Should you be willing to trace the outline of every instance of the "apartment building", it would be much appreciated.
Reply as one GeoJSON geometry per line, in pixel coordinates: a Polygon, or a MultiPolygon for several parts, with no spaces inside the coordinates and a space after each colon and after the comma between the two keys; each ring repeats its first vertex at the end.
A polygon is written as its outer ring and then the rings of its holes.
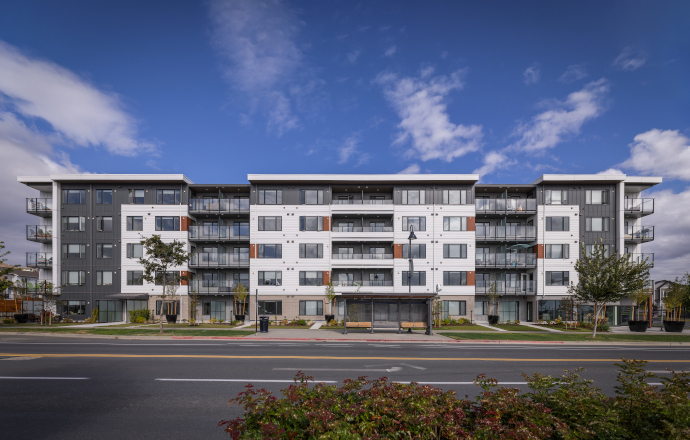
{"type": "MultiPolygon", "coordinates": [[[[543,175],[530,184],[482,184],[474,174],[432,175],[281,175],[249,174],[247,184],[195,184],[183,175],[59,175],[17,178],[20,182],[39,191],[36,197],[27,199],[27,212],[37,217],[26,229],[27,238],[40,244],[39,252],[27,254],[27,266],[38,268],[44,286],[51,284],[58,295],[59,313],[83,320],[97,307],[100,321],[126,321],[128,310],[148,308],[158,315],[163,308],[162,287],[144,282],[138,260],[143,254],[140,239],[158,233],[164,241],[181,240],[192,255],[188,264],[172,270],[187,277],[177,287],[179,318],[189,318],[189,293],[199,296],[197,319],[228,319],[243,313],[253,318],[256,312],[274,317],[320,319],[331,312],[324,300],[324,286],[332,282],[338,296],[333,314],[343,317],[347,298],[363,307],[371,300],[367,320],[390,322],[406,310],[429,314],[420,304],[440,299],[442,316],[485,321],[490,309],[485,293],[493,282],[502,296],[497,308],[501,320],[548,321],[562,314],[558,309],[570,282],[578,283],[574,267],[584,243],[586,253],[601,240],[610,252],[624,253],[637,260],[653,261],[654,255],[642,252],[643,243],[654,239],[654,228],[647,217],[654,212],[654,199],[644,198],[641,192],[661,182],[661,178],[617,175],[543,175]],[[251,294],[246,304],[238,304],[232,292],[241,282],[251,294]]],[[[631,313],[629,300],[606,308],[612,324],[625,324],[631,313]]]]}

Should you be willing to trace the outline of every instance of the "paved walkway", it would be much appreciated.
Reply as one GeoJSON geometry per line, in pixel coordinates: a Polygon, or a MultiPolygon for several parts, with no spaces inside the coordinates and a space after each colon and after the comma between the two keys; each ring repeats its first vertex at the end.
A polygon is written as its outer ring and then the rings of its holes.
{"type": "Polygon", "coordinates": [[[474,324],[494,330],[496,330],[500,332],[506,332],[509,330],[507,330],[492,326],[487,323],[477,322],[475,320],[474,324]]]}
{"type": "MultiPolygon", "coordinates": [[[[342,329],[275,329],[271,328],[268,333],[261,333],[247,336],[243,339],[259,338],[284,339],[327,339],[350,340],[371,340],[402,341],[448,341],[447,337],[437,335],[435,331],[433,335],[425,335],[424,331],[414,331],[411,333],[404,332],[398,335],[397,330],[375,330],[374,334],[364,329],[359,329],[349,330],[346,335],[342,334],[342,329]]],[[[487,340],[491,336],[487,334],[487,340]]]]}
{"type": "Polygon", "coordinates": [[[563,333],[563,331],[552,328],[550,328],[547,326],[539,326],[529,323],[525,322],[521,322],[520,325],[546,331],[551,332],[559,333],[563,333]]]}

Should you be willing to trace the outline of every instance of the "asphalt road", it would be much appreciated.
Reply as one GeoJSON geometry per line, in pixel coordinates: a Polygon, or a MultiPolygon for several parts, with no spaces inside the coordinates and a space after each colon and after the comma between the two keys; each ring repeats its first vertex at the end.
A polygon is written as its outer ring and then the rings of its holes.
{"type": "Polygon", "coordinates": [[[224,438],[217,422],[241,415],[241,409],[226,405],[248,382],[275,391],[287,387],[297,371],[304,371],[319,380],[339,383],[345,378],[386,376],[395,381],[429,383],[442,389],[453,389],[460,395],[476,395],[480,390],[471,381],[482,372],[507,386],[526,389],[521,374],[539,372],[556,376],[565,369],[586,368],[583,374],[607,393],[613,394],[616,375],[614,363],[622,357],[649,360],[648,371],[690,370],[690,347],[636,346],[515,345],[336,342],[278,342],[209,340],[163,341],[62,338],[39,336],[0,336],[0,416],[3,438],[60,439],[81,439],[164,438],[169,439],[224,438]]]}

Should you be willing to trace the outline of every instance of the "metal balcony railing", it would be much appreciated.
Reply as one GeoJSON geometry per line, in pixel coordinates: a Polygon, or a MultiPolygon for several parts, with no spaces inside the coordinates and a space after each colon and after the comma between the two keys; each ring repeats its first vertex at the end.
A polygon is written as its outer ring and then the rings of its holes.
{"type": "Polygon", "coordinates": [[[249,239],[249,227],[223,226],[189,226],[188,232],[189,232],[189,240],[230,240],[249,239]]]}
{"type": "Polygon", "coordinates": [[[249,255],[240,255],[232,253],[192,253],[189,263],[189,267],[249,267],[249,255]]]}
{"type": "Polygon", "coordinates": [[[189,199],[189,212],[227,213],[249,212],[250,208],[249,199],[223,199],[215,198],[211,199],[201,198],[189,199]]]}
{"type": "Polygon", "coordinates": [[[54,291],[52,282],[48,282],[44,280],[40,280],[36,283],[27,283],[27,294],[45,294],[51,292],[55,294],[59,294],[58,290],[54,291]]]}
{"type": "Polygon", "coordinates": [[[648,227],[640,226],[642,227],[630,228],[632,227],[627,228],[624,235],[624,239],[627,241],[636,242],[645,242],[654,240],[654,226],[646,226],[648,227]]]}
{"type": "Polygon", "coordinates": [[[336,205],[392,205],[394,200],[388,199],[382,200],[332,200],[331,204],[336,205]]]}
{"type": "Polygon", "coordinates": [[[52,215],[52,198],[26,198],[27,209],[27,213],[38,215],[43,217],[52,215]]]}
{"type": "Polygon", "coordinates": [[[53,263],[52,253],[46,253],[26,252],[26,267],[47,268],[52,267],[53,263]]]}
{"type": "Polygon", "coordinates": [[[537,253],[489,253],[487,254],[476,254],[476,267],[482,267],[489,268],[493,267],[500,268],[517,268],[536,267],[537,259],[537,253]]]}
{"type": "Polygon", "coordinates": [[[333,286],[342,287],[357,287],[361,286],[372,287],[386,287],[393,286],[393,280],[384,281],[386,280],[376,280],[350,281],[332,280],[333,286]]]}
{"type": "MultiPolygon", "coordinates": [[[[240,282],[233,280],[194,280],[189,282],[189,292],[194,291],[194,293],[198,295],[211,294],[233,294],[235,289],[240,282]]],[[[242,283],[247,290],[250,288],[248,283],[242,283]]]]}
{"type": "Polygon", "coordinates": [[[626,214],[630,214],[643,216],[654,213],[654,198],[626,198],[624,201],[624,210],[626,214]]]}
{"type": "Polygon", "coordinates": [[[345,260],[386,260],[393,259],[393,254],[332,254],[332,259],[345,260]]]}
{"type": "Polygon", "coordinates": [[[654,253],[630,253],[626,255],[634,262],[639,264],[645,261],[653,266],[654,262],[654,253]]]}
{"type": "Polygon", "coordinates": [[[513,213],[519,213],[523,212],[528,213],[532,213],[536,211],[537,203],[536,199],[475,199],[475,208],[477,212],[497,212],[504,213],[508,212],[513,213]]]}
{"type": "Polygon", "coordinates": [[[537,234],[535,226],[488,226],[476,225],[475,238],[479,240],[529,241],[536,240],[537,234]]]}
{"type": "Polygon", "coordinates": [[[362,227],[345,226],[332,226],[332,232],[394,232],[394,227],[392,226],[362,227]]]}
{"type": "Polygon", "coordinates": [[[52,242],[53,235],[52,232],[52,226],[48,225],[26,225],[26,236],[27,240],[44,243],[52,242]]]}
{"type": "MultiPolygon", "coordinates": [[[[524,281],[517,280],[519,281],[494,281],[498,293],[511,294],[515,294],[536,293],[536,282],[532,280],[524,281]]],[[[490,281],[478,280],[475,283],[475,293],[487,293],[490,287],[490,281]]]]}

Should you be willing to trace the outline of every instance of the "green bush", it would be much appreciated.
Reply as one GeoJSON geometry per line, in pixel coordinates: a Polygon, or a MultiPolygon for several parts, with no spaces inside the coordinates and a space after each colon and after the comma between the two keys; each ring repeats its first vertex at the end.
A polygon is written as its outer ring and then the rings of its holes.
{"type": "Polygon", "coordinates": [[[301,326],[303,326],[307,325],[307,321],[303,319],[300,319],[296,321],[297,324],[301,326]]]}
{"type": "Polygon", "coordinates": [[[3,318],[2,321],[3,324],[14,324],[15,322],[16,321],[12,318],[3,318]]]}
{"type": "Polygon", "coordinates": [[[137,310],[132,310],[128,311],[129,318],[130,322],[135,323],[144,323],[150,320],[151,316],[150,310],[146,309],[139,309],[137,310]]]}

